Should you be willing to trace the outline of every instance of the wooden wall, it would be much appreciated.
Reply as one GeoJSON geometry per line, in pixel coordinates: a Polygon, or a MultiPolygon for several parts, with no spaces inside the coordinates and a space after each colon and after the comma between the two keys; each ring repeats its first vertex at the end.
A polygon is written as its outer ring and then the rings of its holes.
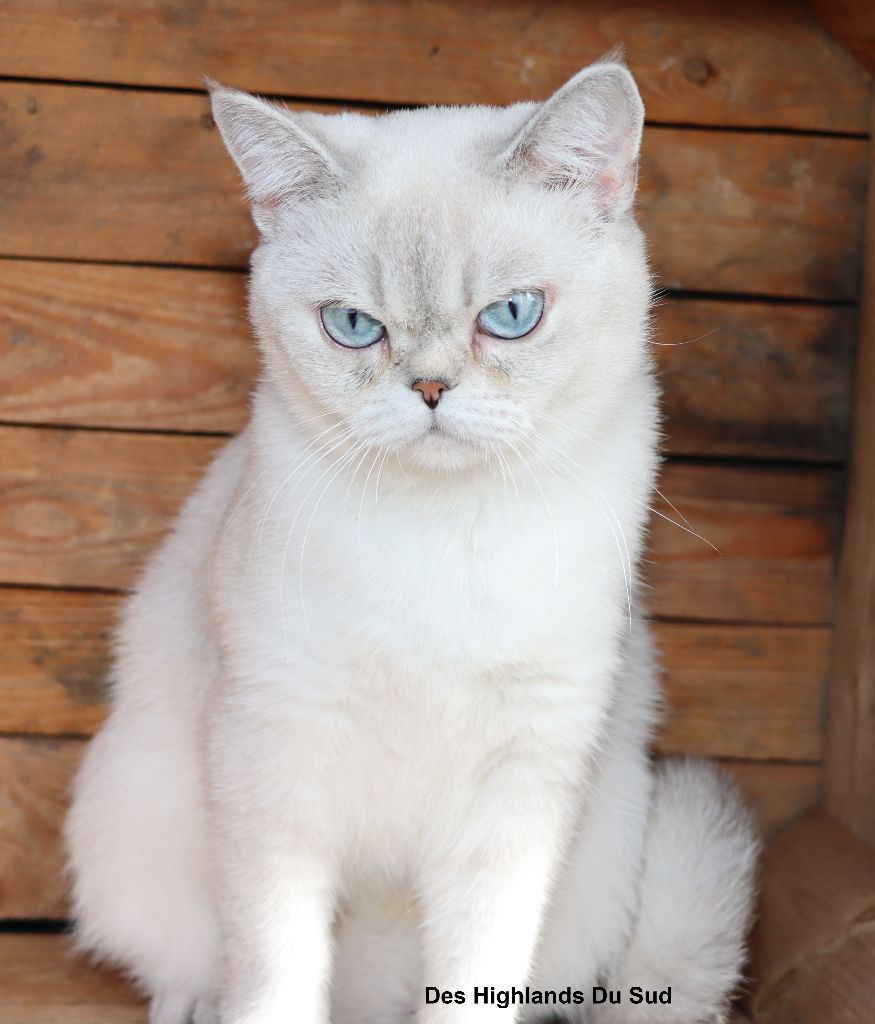
{"type": "Polygon", "coordinates": [[[668,713],[659,748],[716,756],[737,777],[767,830],[816,800],[822,751],[821,711],[830,641],[849,425],[868,152],[869,80],[796,3],[644,2],[628,8],[597,0],[483,2],[378,0],[227,0],[223,2],[4,0],[0,19],[0,917],[61,917],[66,913],[57,834],[70,776],[86,739],[100,723],[108,638],[119,601],[211,454],[244,420],[255,361],[243,314],[244,271],[254,238],[232,165],[224,154],[201,88],[201,74],[318,110],[446,102],[499,102],[544,97],[575,70],[622,41],[649,110],[639,208],[662,289],[657,341],[668,419],[663,493],[718,550],[656,518],[647,566],[657,631],[665,655],[668,713]]]}

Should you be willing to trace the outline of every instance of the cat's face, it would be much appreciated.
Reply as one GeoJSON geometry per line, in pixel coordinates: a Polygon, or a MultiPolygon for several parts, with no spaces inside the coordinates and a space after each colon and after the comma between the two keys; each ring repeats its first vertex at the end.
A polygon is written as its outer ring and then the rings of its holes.
{"type": "Polygon", "coordinates": [[[577,430],[596,433],[641,359],[649,288],[640,234],[629,215],[643,111],[628,72],[614,65],[598,65],[576,78],[546,104],[496,108],[434,108],[393,113],[383,117],[291,115],[239,93],[214,91],[216,119],[248,184],[262,238],[253,260],[250,310],[273,384],[316,435],[333,411],[349,430],[349,441],[396,452],[403,462],[428,470],[464,468],[506,450],[520,452],[555,435],[557,423],[573,421],[577,430]]]}

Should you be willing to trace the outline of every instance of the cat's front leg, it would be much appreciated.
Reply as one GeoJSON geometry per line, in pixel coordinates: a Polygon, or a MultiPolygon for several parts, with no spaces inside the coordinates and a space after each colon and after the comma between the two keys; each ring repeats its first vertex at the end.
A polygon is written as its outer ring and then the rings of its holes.
{"type": "Polygon", "coordinates": [[[526,986],[551,886],[566,846],[571,814],[571,792],[567,786],[554,780],[537,787],[538,771],[522,760],[492,778],[488,793],[475,804],[471,818],[448,847],[436,846],[430,869],[422,884],[424,958],[423,995],[417,1024],[461,1024],[468,1021],[484,1024],[499,1020],[505,1024],[518,1018],[519,1009],[502,1008],[492,994],[526,986]],[[437,998],[435,990],[454,994],[452,1002],[437,998]]]}
{"type": "MultiPolygon", "coordinates": [[[[325,1024],[328,1020],[328,984],[331,966],[331,925],[334,909],[333,880],[326,864],[304,850],[270,851],[255,848],[246,857],[233,857],[224,874],[226,879],[220,900],[223,929],[223,976],[220,1007],[220,1024],[325,1024]]],[[[263,845],[257,839],[253,847],[263,845]]]]}
{"type": "Polygon", "coordinates": [[[327,1024],[332,952],[331,930],[336,898],[336,860],[325,838],[325,802],[301,759],[288,756],[288,736],[281,738],[270,728],[259,731],[257,742],[226,740],[212,756],[210,795],[215,883],[222,937],[222,974],[219,1017],[221,1024],[327,1024]]]}

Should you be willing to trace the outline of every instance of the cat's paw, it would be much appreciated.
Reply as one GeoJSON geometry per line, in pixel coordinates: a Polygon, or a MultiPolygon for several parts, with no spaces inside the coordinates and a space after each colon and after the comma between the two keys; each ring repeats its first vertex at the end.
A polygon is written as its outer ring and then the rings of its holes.
{"type": "Polygon", "coordinates": [[[149,1024],[218,1024],[219,1018],[217,1002],[213,997],[203,997],[196,999],[189,994],[171,992],[155,995],[150,1003],[149,1024]]]}

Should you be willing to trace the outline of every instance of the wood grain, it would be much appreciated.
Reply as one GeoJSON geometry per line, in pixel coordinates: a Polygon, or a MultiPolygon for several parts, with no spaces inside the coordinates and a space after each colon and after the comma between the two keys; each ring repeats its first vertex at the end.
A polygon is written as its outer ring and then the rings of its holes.
{"type": "MultiPolygon", "coordinates": [[[[93,966],[83,957],[73,956],[70,939],[64,935],[0,935],[0,1018],[7,1024],[135,1024],[146,1024],[146,1007],[134,990],[119,974],[104,967],[93,966]]],[[[739,1009],[730,1024],[751,1024],[749,1017],[739,1009]]]]}
{"type": "MultiPolygon", "coordinates": [[[[666,710],[657,745],[662,752],[759,759],[816,760],[821,756],[820,713],[830,634],[825,628],[706,626],[684,623],[656,623],[656,635],[665,668],[666,710]]],[[[119,596],[104,594],[1,588],[0,593],[0,648],[4,652],[0,686],[0,733],[91,735],[103,719],[111,633],[118,614],[119,596]]]]}
{"type": "Polygon", "coordinates": [[[62,819],[68,804],[70,781],[81,756],[82,742],[77,740],[7,738],[0,738],[0,917],[15,918],[67,917],[68,909],[64,877],[64,862],[60,834],[62,819]]]}
{"type": "Polygon", "coordinates": [[[815,764],[765,763],[746,761],[724,761],[719,764],[736,782],[744,799],[752,809],[759,830],[766,838],[796,818],[817,802],[820,777],[820,766],[815,764]]]}
{"type": "MultiPolygon", "coordinates": [[[[660,487],[678,511],[662,503],[658,506],[675,521],[653,520],[652,553],[643,567],[653,586],[652,609],[659,616],[694,620],[822,624],[831,619],[832,579],[841,479],[833,469],[788,469],[675,463],[665,466],[660,487]],[[683,526],[678,515],[685,516],[698,535],[683,526]]],[[[0,426],[0,582],[67,587],[127,588],[166,530],[175,512],[222,441],[213,437],[168,436],[0,426]]]]}
{"type": "Polygon", "coordinates": [[[807,5],[819,21],[836,42],[849,52],[870,75],[875,75],[875,8],[870,4],[857,2],[857,0],[807,0],[807,5]]]}
{"type": "Polygon", "coordinates": [[[832,661],[824,793],[825,806],[865,842],[875,846],[875,443],[875,253],[875,157],[873,153],[867,222],[867,247],[856,388],[852,457],[846,507],[842,557],[837,589],[838,626],[832,661]]]}
{"type": "Polygon", "coordinates": [[[402,103],[498,103],[544,97],[578,69],[621,42],[639,82],[650,117],[660,121],[783,127],[865,132],[868,95],[866,76],[797,3],[741,0],[729,5],[707,0],[691,5],[661,0],[625,7],[605,0],[556,0],[548,5],[529,0],[473,5],[457,0],[437,0],[413,6],[401,0],[379,2],[294,0],[280,5],[264,0],[227,0],[203,3],[148,0],[120,9],[107,0],[94,0],[73,18],[63,0],[6,0],[0,46],[0,71],[3,75],[199,88],[203,74],[261,93],[402,103]]]}
{"type": "MultiPolygon", "coordinates": [[[[87,260],[244,267],[255,239],[235,172],[209,116],[206,96],[5,82],[0,85],[0,191],[3,195],[0,255],[87,260]]],[[[652,127],[647,133],[640,182],[640,211],[660,285],[677,289],[850,300],[857,296],[867,151],[864,140],[652,127]]]]}
{"type": "Polygon", "coordinates": [[[831,470],[807,470],[774,466],[733,467],[716,464],[666,464],[658,487],[671,504],[657,499],[655,507],[669,519],[653,518],[651,530],[651,554],[645,558],[643,569],[652,586],[651,608],[658,616],[699,620],[812,624],[831,621],[834,565],[841,497],[841,474],[831,470]],[[698,536],[683,528],[682,514],[698,536]]]}
{"type": "Polygon", "coordinates": [[[74,955],[70,938],[62,935],[0,934],[0,1019],[6,1024],[134,1024],[146,1024],[147,1016],[146,1006],[134,989],[120,974],[105,967],[95,967],[86,957],[74,955]]]}
{"type": "Polygon", "coordinates": [[[241,273],[163,268],[44,263],[0,260],[0,420],[138,429],[223,432],[237,431],[246,420],[249,392],[257,371],[257,359],[245,315],[245,276],[241,273]]]}
{"type": "MultiPolygon", "coordinates": [[[[249,390],[258,364],[245,318],[244,275],[202,270],[0,260],[0,420],[10,422],[216,432],[237,430],[245,423],[249,390]]],[[[676,454],[842,461],[847,451],[857,313],[846,307],[663,299],[657,310],[654,343],[664,390],[667,451],[676,454]]]]}
{"type": "MultiPolygon", "coordinates": [[[[81,757],[85,742],[77,739],[60,740],[0,737],[0,910],[0,917],[39,918],[65,918],[69,910],[62,879],[63,856],[59,836],[73,772],[81,757]]],[[[752,807],[762,830],[766,833],[795,816],[815,801],[819,767],[814,764],[778,764],[767,762],[731,761],[723,763],[752,807]]]]}
{"type": "Polygon", "coordinates": [[[0,733],[23,733],[48,735],[93,733],[105,717],[105,688],[109,667],[111,639],[120,599],[117,595],[89,593],[0,588],[0,647],[3,651],[3,663],[0,675],[0,733]]]}
{"type": "Polygon", "coordinates": [[[679,301],[666,300],[657,310],[655,343],[662,385],[667,450],[673,454],[728,457],[749,457],[813,461],[843,461],[847,456],[857,319],[856,312],[849,308],[752,302],[717,302],[688,299],[679,301]]]}
{"type": "Polygon", "coordinates": [[[761,872],[761,899],[754,939],[754,973],[758,980],[752,1005],[759,1024],[821,1024],[826,1021],[848,1024],[870,1024],[875,1003],[875,925],[875,852],[834,819],[820,810],[811,812],[790,829],[775,838],[765,851],[761,872]]]}
{"type": "Polygon", "coordinates": [[[819,628],[720,626],[657,622],[654,631],[665,670],[665,720],[657,740],[657,748],[664,753],[739,758],[772,758],[778,760],[819,760],[822,752],[821,714],[830,642],[830,630],[819,628]]]}

